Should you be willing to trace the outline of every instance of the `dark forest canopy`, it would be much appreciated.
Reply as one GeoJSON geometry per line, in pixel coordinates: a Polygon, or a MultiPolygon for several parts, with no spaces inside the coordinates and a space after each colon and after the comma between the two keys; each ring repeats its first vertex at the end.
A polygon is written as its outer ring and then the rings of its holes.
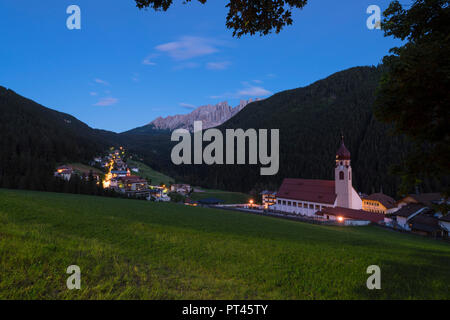
{"type": "MultiPolygon", "coordinates": [[[[0,113],[2,117],[0,124],[0,187],[55,191],[62,188],[64,183],[60,183],[53,178],[53,173],[57,165],[64,162],[88,162],[94,155],[104,151],[114,134],[106,131],[95,130],[70,115],[49,109],[19,95],[12,91],[0,86],[0,113]]],[[[68,190],[76,190],[79,188],[67,185],[68,190]]],[[[74,180],[73,184],[78,184],[74,180]]]]}
{"type": "MultiPolygon", "coordinates": [[[[226,19],[226,27],[233,30],[233,36],[241,37],[248,34],[253,35],[257,33],[261,35],[266,35],[272,32],[278,33],[282,30],[284,26],[293,24],[292,14],[292,10],[296,8],[301,9],[307,4],[307,0],[255,0],[251,1],[245,0],[230,0],[226,6],[229,10],[226,19]]],[[[174,0],[135,0],[138,8],[151,8],[157,11],[167,11],[172,5],[174,0]]],[[[196,0],[204,5],[208,0],[196,0]]],[[[191,2],[191,0],[185,0],[183,3],[191,2]]]]}
{"type": "Polygon", "coordinates": [[[396,133],[405,135],[411,138],[414,142],[415,149],[397,170],[403,181],[402,187],[406,190],[412,186],[420,184],[426,176],[433,176],[444,184],[450,174],[450,14],[450,0],[418,0],[406,9],[397,1],[393,1],[385,12],[382,27],[386,36],[391,36],[405,41],[403,46],[391,49],[390,54],[383,59],[385,69],[375,101],[375,114],[380,121],[393,125],[396,133]]]}

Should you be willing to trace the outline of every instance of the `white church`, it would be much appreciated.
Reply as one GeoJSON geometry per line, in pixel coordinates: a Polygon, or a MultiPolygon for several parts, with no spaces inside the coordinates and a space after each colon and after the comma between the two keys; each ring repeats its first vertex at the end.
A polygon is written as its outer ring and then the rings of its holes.
{"type": "Polygon", "coordinates": [[[295,179],[285,178],[278,192],[277,191],[276,204],[270,208],[279,211],[308,216],[314,216],[317,212],[331,208],[341,208],[358,210],[362,210],[362,200],[352,185],[352,173],[350,152],[345,146],[342,138],[341,145],[336,155],[335,166],[335,180],[295,179]]]}

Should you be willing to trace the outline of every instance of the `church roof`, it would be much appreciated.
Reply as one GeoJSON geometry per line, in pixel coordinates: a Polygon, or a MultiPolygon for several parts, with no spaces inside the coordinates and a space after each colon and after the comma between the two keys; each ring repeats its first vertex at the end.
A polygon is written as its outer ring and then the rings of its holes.
{"type": "Polygon", "coordinates": [[[334,180],[322,180],[300,179],[285,178],[277,194],[277,198],[283,198],[288,199],[305,201],[319,203],[330,204],[334,204],[336,197],[335,188],[335,184],[334,180]]]}
{"type": "Polygon", "coordinates": [[[349,209],[351,208],[333,207],[334,208],[327,207],[329,208],[324,208],[316,214],[320,215],[327,214],[329,215],[340,216],[347,219],[358,220],[370,221],[376,223],[384,220],[384,215],[379,213],[374,213],[361,210],[349,209]]]}
{"type": "Polygon", "coordinates": [[[344,140],[342,136],[340,148],[338,150],[336,154],[336,159],[339,160],[350,160],[350,157],[351,155],[349,151],[346,147],[344,143],[344,140]]]}

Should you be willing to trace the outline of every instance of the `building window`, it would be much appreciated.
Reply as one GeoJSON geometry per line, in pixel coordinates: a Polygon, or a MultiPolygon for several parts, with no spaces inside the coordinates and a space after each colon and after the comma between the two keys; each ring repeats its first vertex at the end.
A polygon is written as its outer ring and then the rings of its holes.
{"type": "Polygon", "coordinates": [[[291,206],[291,201],[288,201],[288,206],[291,206]]]}
{"type": "Polygon", "coordinates": [[[283,205],[286,205],[286,201],[284,199],[283,201],[283,205]]]}
{"type": "Polygon", "coordinates": [[[278,200],[278,204],[282,205],[281,204],[281,200],[278,200]]]}
{"type": "Polygon", "coordinates": [[[314,208],[313,204],[310,204],[309,207],[309,209],[313,209],[314,208]]]}
{"type": "Polygon", "coordinates": [[[340,180],[344,180],[344,173],[345,172],[341,171],[339,173],[339,178],[340,180]]]}

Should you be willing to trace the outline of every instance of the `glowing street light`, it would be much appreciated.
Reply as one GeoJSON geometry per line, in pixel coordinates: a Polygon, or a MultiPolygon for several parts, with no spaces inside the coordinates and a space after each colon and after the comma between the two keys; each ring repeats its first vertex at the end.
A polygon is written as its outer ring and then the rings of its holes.
{"type": "Polygon", "coordinates": [[[344,218],[340,216],[336,219],[340,222],[343,222],[344,220],[344,218]]]}

